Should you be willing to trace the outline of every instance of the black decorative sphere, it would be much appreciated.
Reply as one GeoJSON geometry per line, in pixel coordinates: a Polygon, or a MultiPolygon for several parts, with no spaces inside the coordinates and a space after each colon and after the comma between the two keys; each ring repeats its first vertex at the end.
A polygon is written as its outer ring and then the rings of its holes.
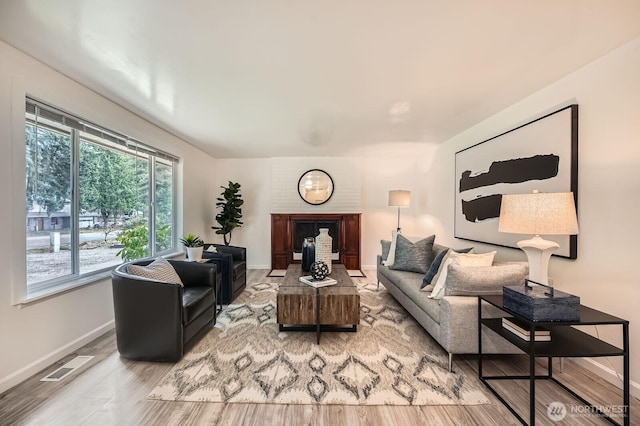
{"type": "Polygon", "coordinates": [[[311,265],[310,270],[312,277],[317,280],[322,280],[327,277],[329,273],[329,269],[326,263],[322,261],[316,261],[311,265]]]}

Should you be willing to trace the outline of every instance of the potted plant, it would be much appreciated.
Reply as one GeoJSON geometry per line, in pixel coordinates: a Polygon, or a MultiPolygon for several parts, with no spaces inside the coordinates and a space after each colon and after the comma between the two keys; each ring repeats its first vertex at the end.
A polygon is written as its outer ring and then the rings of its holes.
{"type": "Polygon", "coordinates": [[[180,238],[180,242],[184,245],[187,251],[187,259],[190,261],[198,261],[202,259],[202,257],[204,242],[200,237],[192,233],[188,233],[182,238],[180,238]]]}
{"type": "Polygon", "coordinates": [[[222,210],[214,217],[220,226],[214,226],[211,228],[216,230],[216,234],[223,235],[224,244],[228,246],[231,241],[232,231],[244,223],[240,220],[242,217],[242,211],[241,207],[244,202],[241,197],[240,190],[241,184],[229,181],[228,187],[221,186],[224,190],[217,199],[216,207],[222,210]]]}

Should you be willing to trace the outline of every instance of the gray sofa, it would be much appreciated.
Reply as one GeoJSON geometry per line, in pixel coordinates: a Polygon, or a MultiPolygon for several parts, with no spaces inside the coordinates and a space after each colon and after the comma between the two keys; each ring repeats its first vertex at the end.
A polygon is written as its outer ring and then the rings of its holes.
{"type": "MultiPolygon", "coordinates": [[[[449,370],[452,370],[453,354],[478,354],[478,330],[477,326],[478,304],[477,295],[461,296],[445,296],[440,299],[431,299],[427,296],[431,293],[421,291],[420,288],[425,274],[391,269],[383,264],[382,256],[378,255],[377,270],[378,287],[381,282],[391,294],[416,320],[449,354],[449,370]]],[[[483,334],[483,353],[522,353],[517,348],[493,332],[487,329],[483,334]]],[[[498,316],[499,312],[488,305],[483,305],[483,316],[498,316]]],[[[433,257],[448,248],[438,244],[433,244],[433,257]]]]}

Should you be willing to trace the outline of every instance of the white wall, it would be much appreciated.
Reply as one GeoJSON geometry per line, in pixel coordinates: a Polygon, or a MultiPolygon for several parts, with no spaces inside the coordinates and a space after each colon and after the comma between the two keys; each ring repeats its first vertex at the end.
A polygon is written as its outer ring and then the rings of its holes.
{"type": "Polygon", "coordinates": [[[206,242],[224,243],[221,235],[217,235],[211,226],[218,226],[215,217],[218,211],[215,207],[216,200],[223,190],[221,186],[227,186],[229,181],[241,183],[241,193],[244,203],[242,207],[243,225],[232,233],[231,245],[247,247],[247,264],[250,269],[269,269],[271,261],[270,254],[270,215],[271,169],[269,159],[227,159],[217,161],[215,174],[216,178],[211,197],[211,207],[208,219],[208,228],[206,242]]]}
{"type": "Polygon", "coordinates": [[[403,234],[411,236],[426,236],[435,234],[438,242],[442,227],[427,207],[433,195],[423,189],[432,169],[437,146],[426,144],[410,144],[390,143],[364,153],[362,158],[363,182],[362,253],[362,264],[364,269],[375,268],[376,256],[381,253],[380,239],[391,240],[391,231],[397,228],[397,208],[388,206],[388,190],[402,189],[411,191],[411,207],[400,209],[400,223],[403,234]],[[389,146],[394,149],[389,151],[389,146]]]}
{"type": "MultiPolygon", "coordinates": [[[[247,247],[248,267],[254,269],[269,269],[271,261],[270,245],[271,241],[270,224],[270,213],[361,213],[362,259],[363,268],[375,268],[376,255],[380,252],[380,239],[390,239],[391,231],[396,228],[397,210],[387,206],[388,191],[392,189],[407,189],[412,191],[412,208],[401,210],[401,223],[404,231],[410,235],[421,235],[434,233],[438,226],[429,214],[424,212],[428,196],[421,189],[429,171],[436,147],[422,144],[401,145],[408,150],[387,150],[395,144],[390,143],[357,156],[343,157],[308,157],[253,159],[230,159],[218,160],[216,166],[217,186],[226,185],[229,180],[240,183],[244,200],[243,213],[243,226],[234,232],[232,244],[247,247]],[[301,200],[297,192],[298,179],[303,172],[312,168],[319,168],[328,172],[334,180],[336,193],[327,203],[317,206],[310,205],[301,200]]],[[[211,229],[208,240],[223,242],[211,229]]],[[[214,191],[217,195],[221,189],[214,191]]]]}
{"type": "Polygon", "coordinates": [[[155,126],[0,41],[0,141],[5,153],[0,159],[0,189],[4,202],[0,207],[0,223],[4,224],[4,244],[0,245],[0,267],[4,278],[0,284],[0,393],[11,387],[113,327],[113,310],[110,278],[39,302],[20,307],[12,305],[11,289],[15,280],[25,280],[24,271],[25,236],[24,219],[24,142],[15,136],[23,134],[25,92],[102,125],[123,132],[182,158],[178,169],[180,193],[179,206],[185,205],[184,214],[180,206],[178,213],[178,234],[182,233],[182,222],[191,231],[204,234],[210,225],[212,180],[203,178],[203,170],[214,170],[214,159],[155,126]]]}
{"type": "Polygon", "coordinates": [[[271,179],[272,183],[271,196],[271,213],[360,213],[362,208],[361,195],[360,165],[358,159],[347,157],[280,157],[271,159],[271,179]],[[322,205],[312,205],[302,200],[298,191],[298,182],[303,173],[312,169],[321,169],[330,175],[333,181],[334,191],[330,199],[322,205]]]}
{"type": "MultiPolygon", "coordinates": [[[[456,151],[487,139],[528,121],[542,113],[572,103],[579,104],[579,189],[578,212],[580,231],[578,239],[578,258],[574,261],[553,257],[550,263],[550,273],[557,288],[579,296],[583,304],[629,320],[631,335],[631,374],[637,393],[640,380],[640,328],[636,326],[640,320],[640,312],[636,307],[640,297],[640,283],[636,261],[637,239],[640,234],[640,98],[640,39],[631,42],[462,133],[441,146],[424,189],[428,195],[427,210],[442,224],[444,232],[438,238],[452,244],[464,244],[453,237],[454,173],[454,156],[456,151]]],[[[619,328],[598,327],[599,335],[622,348],[622,342],[619,328]]],[[[622,371],[621,360],[616,358],[604,359],[595,359],[601,367],[598,372],[606,376],[612,364],[618,372],[622,371]]],[[[498,248],[499,256],[510,259],[526,260],[524,253],[518,250],[498,248]]],[[[495,250],[494,246],[480,246],[487,250],[495,250]]],[[[594,327],[587,330],[594,334],[594,327]]]]}
{"type": "MultiPolygon", "coordinates": [[[[215,193],[216,198],[222,190],[220,186],[227,186],[229,180],[240,183],[242,196],[245,201],[243,208],[243,226],[233,233],[231,244],[247,247],[248,267],[252,269],[269,269],[271,265],[271,213],[357,213],[361,211],[360,202],[360,174],[358,162],[352,159],[323,157],[317,158],[287,158],[281,157],[262,159],[232,159],[218,160],[216,169],[217,183],[215,193]],[[332,177],[337,190],[334,196],[327,203],[317,206],[310,205],[301,200],[297,192],[297,184],[301,174],[312,168],[319,168],[328,172],[332,177]]],[[[210,240],[222,242],[222,237],[217,235],[212,229],[209,234],[210,240]]]]}

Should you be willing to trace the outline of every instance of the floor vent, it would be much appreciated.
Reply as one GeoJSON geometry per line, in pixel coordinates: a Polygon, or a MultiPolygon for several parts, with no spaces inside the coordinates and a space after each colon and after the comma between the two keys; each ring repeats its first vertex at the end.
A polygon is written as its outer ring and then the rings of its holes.
{"type": "Polygon", "coordinates": [[[77,356],[77,357],[68,362],[64,365],[40,380],[41,381],[59,381],[65,378],[74,371],[94,358],[94,356],[77,356]]]}

